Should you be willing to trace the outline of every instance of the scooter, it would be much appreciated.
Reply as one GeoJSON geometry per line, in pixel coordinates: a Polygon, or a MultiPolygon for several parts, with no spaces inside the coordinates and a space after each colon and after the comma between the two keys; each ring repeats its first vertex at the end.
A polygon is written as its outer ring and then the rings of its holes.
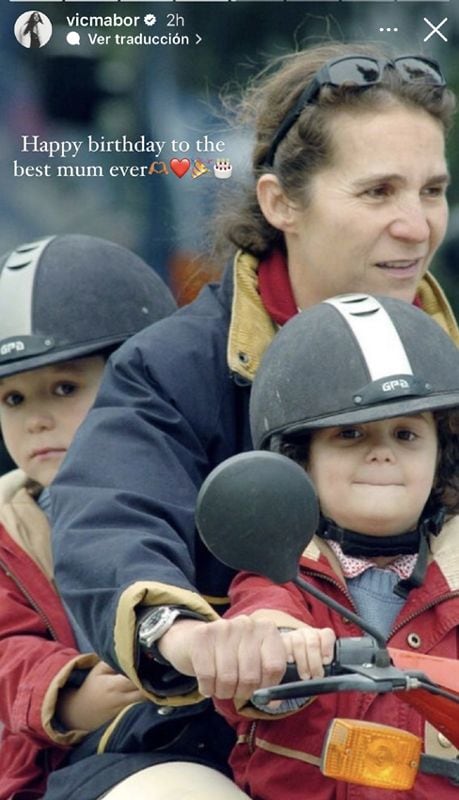
{"type": "MultiPolygon", "coordinates": [[[[282,685],[257,690],[252,697],[263,704],[288,698],[304,698],[332,692],[357,691],[375,693],[400,692],[400,698],[418,711],[458,749],[459,745],[459,668],[456,660],[428,656],[388,647],[382,634],[358,615],[341,605],[301,578],[298,572],[298,561],[317,528],[319,517],[318,503],[314,488],[305,471],[293,461],[276,453],[256,451],[233,456],[215,468],[205,480],[198,496],[196,515],[197,528],[206,546],[218,559],[231,568],[260,574],[277,583],[293,582],[362,629],[364,636],[336,639],[333,663],[325,669],[325,678],[302,681],[288,666],[282,685]]],[[[330,725],[322,748],[321,773],[337,780],[381,788],[407,790],[412,788],[418,772],[440,775],[459,786],[459,760],[422,754],[422,740],[413,734],[388,726],[350,719],[333,719],[330,725]]]]}

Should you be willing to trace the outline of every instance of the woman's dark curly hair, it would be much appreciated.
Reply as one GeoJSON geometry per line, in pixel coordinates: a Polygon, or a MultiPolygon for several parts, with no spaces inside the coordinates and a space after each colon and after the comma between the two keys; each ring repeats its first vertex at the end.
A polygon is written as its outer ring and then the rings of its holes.
{"type": "MultiPolygon", "coordinates": [[[[437,428],[439,457],[435,479],[430,499],[446,508],[447,518],[459,514],[459,407],[454,409],[437,411],[433,413],[437,428]]],[[[280,452],[295,461],[307,467],[311,442],[314,431],[310,430],[294,438],[284,440],[280,447],[280,452]]]]}

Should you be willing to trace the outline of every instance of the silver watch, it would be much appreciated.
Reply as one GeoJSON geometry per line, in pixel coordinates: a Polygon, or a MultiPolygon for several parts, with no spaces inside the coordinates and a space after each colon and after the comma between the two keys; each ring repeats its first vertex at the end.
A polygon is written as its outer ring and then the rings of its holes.
{"type": "Polygon", "coordinates": [[[141,647],[145,649],[150,649],[154,643],[158,641],[171,627],[175,620],[184,612],[179,608],[165,605],[153,607],[150,612],[146,615],[140,624],[138,630],[138,641],[141,647]]]}

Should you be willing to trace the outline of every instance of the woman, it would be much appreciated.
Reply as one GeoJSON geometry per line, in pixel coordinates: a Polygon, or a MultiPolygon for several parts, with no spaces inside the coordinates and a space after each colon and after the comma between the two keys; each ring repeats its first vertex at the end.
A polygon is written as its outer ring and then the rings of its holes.
{"type": "Polygon", "coordinates": [[[27,22],[22,31],[22,35],[23,43],[27,46],[25,39],[28,34],[30,35],[30,42],[28,46],[31,48],[40,48],[41,44],[38,28],[39,24],[43,25],[43,21],[40,14],[36,11],[31,13],[27,22]]]}
{"type": "Polygon", "coordinates": [[[330,44],[295,54],[250,90],[243,105],[254,114],[253,182],[245,202],[236,201],[233,212],[226,210],[220,238],[239,249],[219,286],[207,286],[194,303],[135,338],[111,360],[100,394],[52,489],[58,583],[66,601],[99,655],[145,689],[154,703],[136,705],[85,751],[85,769],[79,762],[54,773],[45,800],[57,800],[74,785],[90,800],[124,780],[107,798],[148,797],[148,787],[154,787],[155,798],[172,798],[174,790],[204,800],[224,795],[212,785],[210,769],[224,770],[230,739],[205,697],[247,697],[256,686],[269,684],[273,672],[263,667],[255,676],[252,666],[258,646],[242,620],[238,632],[217,618],[225,603],[230,572],[212,558],[196,538],[194,516],[195,495],[208,472],[225,458],[252,447],[247,416],[250,385],[264,351],[280,326],[298,311],[327,297],[352,290],[393,296],[425,308],[459,344],[458,326],[440,288],[427,270],[444,235],[447,221],[445,141],[455,103],[436,64],[419,56],[389,60],[368,46],[330,44]],[[183,761],[205,763],[207,793],[189,780],[183,761]]]}

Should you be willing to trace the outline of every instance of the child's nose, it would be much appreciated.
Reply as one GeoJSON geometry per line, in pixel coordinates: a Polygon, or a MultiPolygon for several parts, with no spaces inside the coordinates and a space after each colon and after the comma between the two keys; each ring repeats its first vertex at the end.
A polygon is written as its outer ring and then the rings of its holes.
{"type": "Polygon", "coordinates": [[[27,430],[32,433],[35,433],[51,429],[54,425],[53,419],[51,415],[45,412],[35,412],[30,414],[27,418],[26,423],[27,430]]]}
{"type": "Polygon", "coordinates": [[[368,461],[395,462],[395,458],[393,450],[389,442],[379,440],[370,445],[367,456],[368,461]]]}

